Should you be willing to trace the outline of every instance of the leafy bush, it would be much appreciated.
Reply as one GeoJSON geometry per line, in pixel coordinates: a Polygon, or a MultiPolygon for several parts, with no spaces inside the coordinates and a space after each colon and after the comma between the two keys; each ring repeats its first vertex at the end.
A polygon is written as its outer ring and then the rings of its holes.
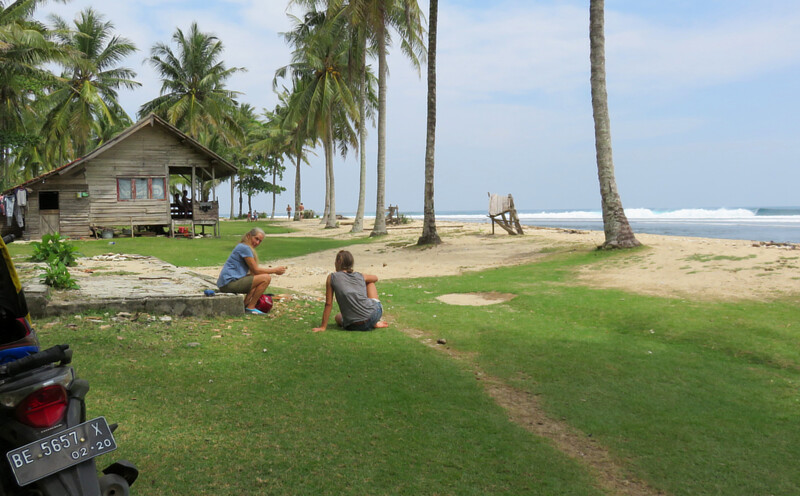
{"type": "Polygon", "coordinates": [[[44,278],[40,282],[57,289],[76,289],[80,286],[74,281],[65,264],[53,257],[48,263],[48,265],[44,270],[44,278]]]}
{"type": "Polygon", "coordinates": [[[34,251],[30,259],[35,262],[45,262],[52,263],[51,260],[58,260],[66,266],[74,266],[76,263],[76,258],[81,254],[77,252],[77,248],[70,243],[66,237],[62,237],[57,233],[52,234],[46,234],[42,237],[42,241],[32,243],[34,247],[34,251]]]}
{"type": "Polygon", "coordinates": [[[32,261],[40,262],[44,261],[49,264],[44,270],[44,278],[41,282],[57,289],[75,289],[79,287],[72,277],[66,267],[76,265],[76,258],[81,254],[77,252],[77,248],[57,233],[53,234],[47,234],[42,237],[42,241],[33,243],[34,247],[34,251],[31,257],[32,261]]]}
{"type": "Polygon", "coordinates": [[[303,219],[312,219],[316,218],[316,215],[313,209],[307,209],[303,211],[302,216],[303,219]]]}

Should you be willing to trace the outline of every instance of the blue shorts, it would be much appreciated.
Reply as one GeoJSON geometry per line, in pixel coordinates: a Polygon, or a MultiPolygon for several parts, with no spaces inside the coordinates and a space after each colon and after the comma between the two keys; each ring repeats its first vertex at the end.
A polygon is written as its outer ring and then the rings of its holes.
{"type": "Polygon", "coordinates": [[[362,322],[353,323],[345,327],[346,330],[353,331],[368,331],[372,330],[380,319],[382,315],[382,306],[379,300],[373,299],[375,303],[374,309],[372,315],[366,320],[362,322]]]}

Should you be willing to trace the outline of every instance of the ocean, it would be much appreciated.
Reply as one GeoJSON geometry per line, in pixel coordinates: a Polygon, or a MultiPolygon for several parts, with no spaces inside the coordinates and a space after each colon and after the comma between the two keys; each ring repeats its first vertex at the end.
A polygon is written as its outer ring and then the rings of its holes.
{"type": "MultiPolygon", "coordinates": [[[[634,208],[626,209],[626,214],[634,232],[665,235],[777,242],[800,243],[800,207],[758,207],[754,208],[702,208],[668,209],[634,208]]],[[[601,210],[517,210],[522,225],[603,231],[601,210]]],[[[435,213],[437,220],[449,221],[489,223],[486,211],[444,211],[435,213]]],[[[422,219],[422,212],[400,212],[415,219],[422,219]]]]}

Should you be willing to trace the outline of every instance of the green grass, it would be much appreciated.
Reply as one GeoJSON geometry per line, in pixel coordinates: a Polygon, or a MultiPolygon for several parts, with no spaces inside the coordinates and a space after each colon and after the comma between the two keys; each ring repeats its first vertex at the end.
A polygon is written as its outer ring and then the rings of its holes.
{"type": "Polygon", "coordinates": [[[732,256],[722,255],[700,254],[695,254],[685,258],[684,260],[689,261],[707,262],[712,261],[740,261],[749,259],[756,258],[756,255],[752,254],[745,256],[732,256]]]}
{"type": "MultiPolygon", "coordinates": [[[[267,222],[226,221],[221,223],[220,237],[196,239],[185,238],[149,237],[120,237],[109,240],[79,240],[71,241],[82,255],[88,257],[109,253],[121,253],[151,255],[177,266],[194,267],[221,266],[243,234],[254,227],[261,227],[268,235],[258,249],[259,260],[263,262],[293,256],[298,256],[319,251],[370,242],[370,238],[366,236],[360,238],[339,240],[313,237],[280,237],[279,234],[291,232],[291,230],[281,226],[274,226],[267,222]]],[[[10,244],[9,250],[13,257],[29,257],[34,250],[31,244],[10,244]]]]}
{"type": "MultiPolygon", "coordinates": [[[[143,470],[134,494],[160,495],[185,494],[481,494],[599,495],[591,470],[555,451],[549,443],[513,424],[480,388],[468,363],[533,396],[551,418],[565,422],[606,448],[623,471],[670,495],[800,495],[800,396],[799,302],[797,296],[772,302],[712,302],[636,295],[614,290],[587,289],[574,282],[576,267],[630,263],[640,252],[554,254],[538,263],[447,277],[382,282],[378,288],[393,327],[371,333],[309,332],[320,319],[322,303],[280,302],[270,318],[181,319],[169,324],[140,318],[136,323],[69,319],[37,322],[43,344],[72,343],[78,374],[90,380],[89,415],[106,415],[110,422],[120,422],[118,457],[132,459],[143,470]],[[435,300],[442,293],[493,291],[516,294],[511,302],[481,307],[451,306],[435,300]],[[447,346],[467,358],[456,361],[399,332],[405,327],[423,330],[428,337],[447,339],[447,346]]],[[[270,237],[267,253],[285,240],[270,237]]],[[[286,245],[286,251],[309,248],[286,245]]]]}
{"type": "Polygon", "coordinates": [[[474,354],[481,367],[520,389],[538,395],[552,418],[561,418],[603,444],[637,476],[657,488],[674,495],[705,494],[745,495],[764,494],[800,494],[800,431],[796,428],[800,415],[800,349],[797,345],[800,328],[800,311],[796,300],[766,303],[712,303],[640,296],[617,291],[590,289],[571,284],[570,267],[627,255],[592,253],[526,266],[494,270],[452,278],[421,279],[384,285],[386,303],[402,325],[428,330],[432,336],[446,338],[449,347],[474,354]],[[509,292],[519,295],[509,303],[487,307],[449,306],[434,299],[441,294],[478,290],[509,292]]]}
{"type": "Polygon", "coordinates": [[[484,495],[489,494],[598,495],[586,470],[509,421],[503,411],[484,395],[473,375],[451,360],[394,330],[369,333],[310,333],[311,323],[319,319],[319,308],[299,302],[282,303],[271,318],[249,317],[210,320],[182,319],[167,325],[159,321],[112,322],[107,315],[102,322],[76,321],[40,321],[40,338],[48,344],[70,342],[75,353],[73,362],[79,375],[89,380],[92,387],[87,400],[89,417],[104,415],[121,426],[115,435],[120,450],[99,460],[100,467],[120,457],[134,461],[142,472],[133,494],[158,495],[206,495],[285,494],[343,495],[420,494],[484,495]],[[80,322],[73,331],[62,324],[80,322]]]}

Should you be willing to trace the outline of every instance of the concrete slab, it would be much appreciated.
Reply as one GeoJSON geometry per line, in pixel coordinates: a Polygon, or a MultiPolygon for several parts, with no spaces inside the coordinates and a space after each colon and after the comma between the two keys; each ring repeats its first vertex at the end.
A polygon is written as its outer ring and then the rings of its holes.
{"type": "Polygon", "coordinates": [[[156,315],[189,316],[243,315],[243,296],[217,293],[213,296],[205,296],[205,290],[217,290],[213,278],[182,267],[177,267],[154,257],[133,255],[107,254],[89,258],[80,258],[76,267],[69,267],[70,273],[81,288],[74,290],[55,290],[38,282],[44,264],[21,263],[15,262],[23,282],[30,313],[34,317],[74,314],[90,311],[144,313],[156,315]]]}

